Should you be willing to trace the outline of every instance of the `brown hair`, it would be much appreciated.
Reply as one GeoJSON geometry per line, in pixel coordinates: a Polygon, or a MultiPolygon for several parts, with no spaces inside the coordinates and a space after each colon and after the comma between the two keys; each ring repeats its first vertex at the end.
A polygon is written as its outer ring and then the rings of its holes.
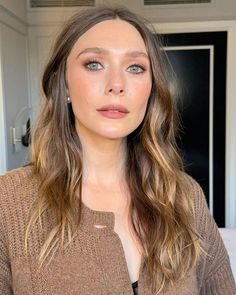
{"type": "Polygon", "coordinates": [[[52,252],[71,242],[80,223],[81,203],[81,190],[82,168],[81,145],[79,137],[75,129],[74,116],[71,106],[66,103],[66,62],[72,48],[79,37],[89,29],[101,21],[118,18],[128,22],[138,30],[145,43],[150,60],[152,72],[152,88],[144,120],[136,130],[128,135],[127,142],[128,157],[127,162],[126,177],[131,196],[130,215],[132,219],[132,225],[145,253],[145,264],[152,282],[152,289],[155,294],[160,292],[167,284],[183,277],[197,263],[201,250],[200,240],[193,223],[193,207],[183,169],[183,164],[175,143],[176,115],[165,74],[165,65],[159,39],[145,19],[138,16],[125,8],[117,7],[106,7],[102,6],[87,10],[72,17],[66,25],[57,39],[50,59],[45,70],[42,83],[44,94],[43,106],[37,124],[32,141],[32,161],[35,168],[35,172],[40,178],[39,196],[27,228],[25,242],[27,250],[27,241],[30,229],[36,221],[40,219],[45,210],[51,210],[56,221],[55,227],[50,231],[42,248],[39,260],[42,265],[52,252]],[[162,281],[157,281],[158,273],[162,274],[162,281]],[[80,192],[79,199],[75,194],[76,190],[80,192]]]}

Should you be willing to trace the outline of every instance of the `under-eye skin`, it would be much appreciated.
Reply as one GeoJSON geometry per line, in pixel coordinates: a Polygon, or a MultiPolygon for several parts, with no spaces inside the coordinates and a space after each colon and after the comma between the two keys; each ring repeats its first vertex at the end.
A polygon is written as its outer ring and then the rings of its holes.
{"type": "Polygon", "coordinates": [[[84,65],[88,70],[95,71],[101,70],[103,67],[100,62],[99,62],[95,60],[93,60],[86,62],[84,65]]]}
{"type": "Polygon", "coordinates": [[[145,68],[143,66],[136,64],[129,66],[128,71],[129,72],[135,74],[140,74],[144,72],[145,72],[145,68]]]}

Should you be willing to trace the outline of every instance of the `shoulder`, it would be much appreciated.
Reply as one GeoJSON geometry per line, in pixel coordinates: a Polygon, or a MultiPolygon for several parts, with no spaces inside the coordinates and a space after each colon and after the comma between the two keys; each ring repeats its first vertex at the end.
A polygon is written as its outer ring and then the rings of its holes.
{"type": "Polygon", "coordinates": [[[28,183],[29,180],[33,174],[33,166],[29,165],[28,166],[17,168],[0,175],[0,188],[1,192],[7,190],[8,192],[14,188],[21,187],[24,183],[28,183]]]}
{"type": "Polygon", "coordinates": [[[35,203],[38,193],[38,187],[37,180],[33,173],[33,166],[26,166],[20,168],[14,169],[0,176],[0,238],[7,249],[10,256],[15,257],[23,255],[24,247],[24,239],[26,226],[27,226],[31,211],[35,203]]]}
{"type": "Polygon", "coordinates": [[[191,176],[188,174],[184,172],[182,175],[183,176],[183,180],[185,183],[188,195],[188,197],[192,200],[194,208],[194,211],[197,213],[203,209],[204,208],[208,209],[206,201],[206,198],[202,188],[198,182],[191,176]]]}
{"type": "Polygon", "coordinates": [[[33,166],[29,165],[21,168],[14,169],[4,174],[0,175],[0,209],[2,217],[6,219],[9,214],[14,214],[14,212],[22,210],[22,212],[24,211],[23,206],[24,208],[28,207],[29,208],[34,199],[37,192],[38,182],[35,176],[33,176],[33,166]]]}
{"type": "Polygon", "coordinates": [[[187,185],[189,192],[197,194],[202,191],[202,189],[199,183],[191,176],[185,172],[182,172],[182,177],[185,182],[187,185]]]}

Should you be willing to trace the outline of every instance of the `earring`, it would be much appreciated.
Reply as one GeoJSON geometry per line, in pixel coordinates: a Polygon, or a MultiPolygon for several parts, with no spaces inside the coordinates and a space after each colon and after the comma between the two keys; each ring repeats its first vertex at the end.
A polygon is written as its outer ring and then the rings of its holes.
{"type": "Polygon", "coordinates": [[[68,96],[66,100],[68,104],[71,103],[71,100],[69,96],[68,96]]]}

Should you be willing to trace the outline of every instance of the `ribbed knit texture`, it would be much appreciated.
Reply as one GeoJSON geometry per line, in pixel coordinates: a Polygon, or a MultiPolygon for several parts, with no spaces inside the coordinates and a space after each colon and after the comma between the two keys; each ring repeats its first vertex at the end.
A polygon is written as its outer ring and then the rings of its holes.
{"type": "MultiPolygon", "coordinates": [[[[34,226],[29,238],[29,253],[26,257],[24,250],[24,238],[26,225],[37,195],[38,187],[38,180],[29,178],[32,167],[17,168],[0,177],[0,295],[8,295],[12,294],[21,295],[89,295],[93,294],[100,295],[133,295],[132,285],[129,276],[123,248],[119,237],[114,231],[114,214],[110,212],[103,212],[92,210],[82,203],[82,221],[75,238],[68,248],[63,252],[57,253],[49,265],[38,271],[37,257],[44,242],[48,231],[52,228],[55,221],[48,211],[42,216],[42,229],[38,223],[34,226]],[[93,227],[96,224],[107,225],[103,228],[93,227]]],[[[196,267],[189,272],[183,280],[179,280],[174,286],[170,285],[160,294],[171,295],[177,294],[186,295],[236,295],[235,284],[230,266],[229,259],[216,225],[209,213],[203,192],[198,184],[191,177],[185,176],[189,184],[189,192],[194,201],[195,207],[195,221],[197,228],[205,243],[208,254],[207,258],[203,256],[196,267]]],[[[146,272],[145,265],[142,261],[138,283],[138,295],[152,295],[150,286],[150,282],[146,272]]]]}

